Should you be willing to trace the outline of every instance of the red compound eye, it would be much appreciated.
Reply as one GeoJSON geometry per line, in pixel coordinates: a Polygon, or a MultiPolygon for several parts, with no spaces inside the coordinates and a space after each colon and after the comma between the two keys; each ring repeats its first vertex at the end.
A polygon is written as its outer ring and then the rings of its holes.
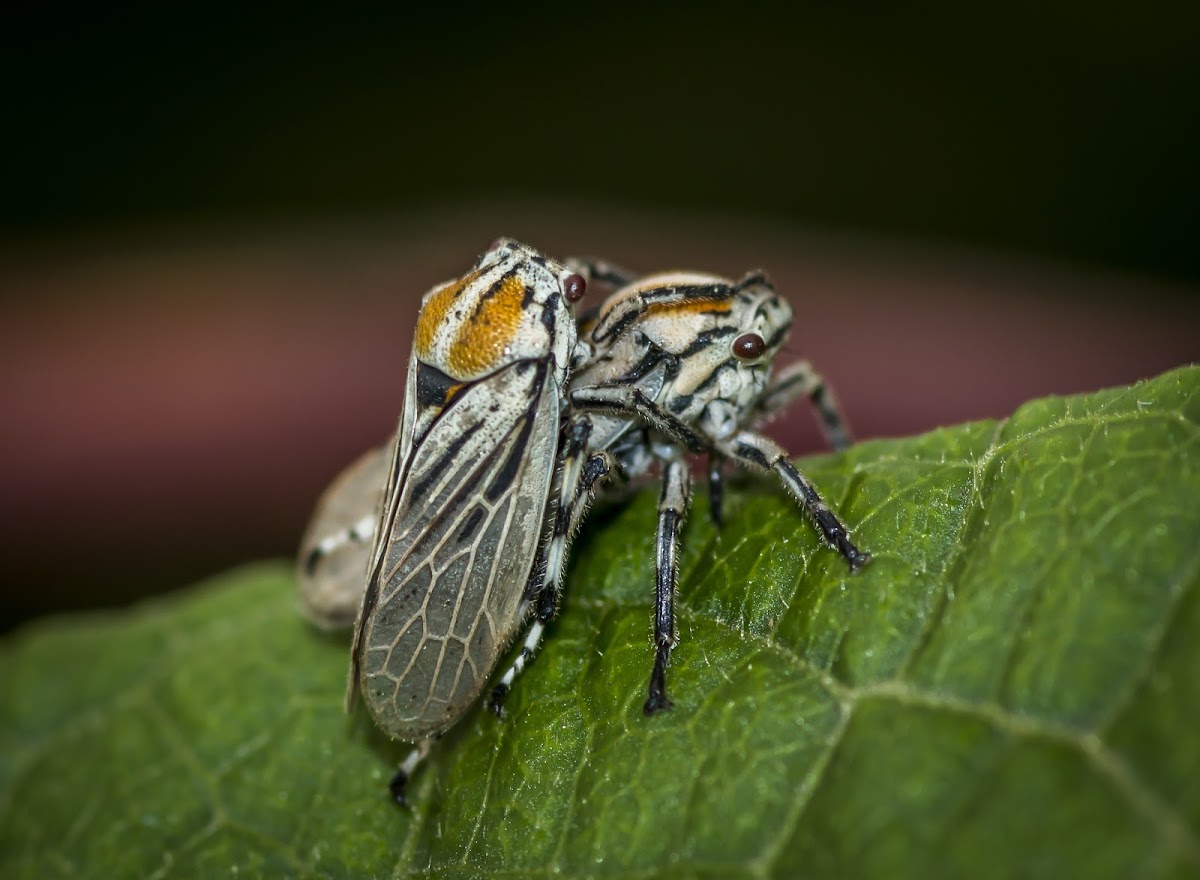
{"type": "Polygon", "coordinates": [[[740,336],[735,339],[732,346],[732,352],[735,357],[744,360],[752,360],[762,357],[766,349],[766,342],[760,335],[753,333],[748,333],[740,336]]]}
{"type": "Polygon", "coordinates": [[[573,303],[582,299],[586,292],[586,281],[580,274],[571,274],[563,282],[564,295],[568,301],[573,303]]]}

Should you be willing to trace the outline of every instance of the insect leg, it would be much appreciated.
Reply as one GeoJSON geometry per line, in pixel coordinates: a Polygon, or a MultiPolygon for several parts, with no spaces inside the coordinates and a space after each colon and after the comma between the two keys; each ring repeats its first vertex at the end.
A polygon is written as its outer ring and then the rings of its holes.
{"type": "Polygon", "coordinates": [[[724,525],[723,504],[723,498],[724,480],[723,469],[725,461],[724,457],[715,451],[709,451],[707,472],[708,480],[710,517],[715,526],[720,527],[724,525]]]}
{"type": "Polygon", "coordinates": [[[574,389],[570,394],[571,403],[577,409],[631,416],[639,416],[652,427],[668,435],[687,447],[689,451],[696,453],[705,452],[710,448],[708,443],[697,433],[671,413],[658,405],[639,388],[635,387],[612,385],[599,385],[574,389]]]}
{"type": "Polygon", "coordinates": [[[764,471],[774,470],[787,488],[810,516],[825,542],[839,552],[846,560],[853,572],[870,561],[870,554],[859,550],[851,541],[849,531],[823,501],[811,483],[794,467],[783,448],[769,438],[750,432],[741,432],[717,444],[719,451],[748,467],[764,471]]]}
{"type": "Polygon", "coordinates": [[[536,569],[542,573],[541,579],[531,582],[532,593],[524,599],[525,611],[532,604],[535,616],[518,657],[493,690],[488,705],[493,714],[500,715],[504,699],[511,689],[513,682],[539,648],[547,624],[555,616],[569,542],[590,507],[595,484],[609,475],[613,466],[611,456],[602,450],[583,457],[592,428],[591,420],[583,415],[572,420],[567,427],[567,443],[564,454],[552,531],[542,544],[536,569]]]}
{"type": "Polygon", "coordinates": [[[662,493],[660,497],[656,541],[656,590],[654,624],[655,661],[649,684],[649,695],[643,707],[644,714],[648,716],[672,707],[672,703],[666,694],[666,668],[670,652],[677,641],[674,619],[674,601],[678,571],[677,552],[679,531],[686,513],[689,500],[689,474],[686,462],[680,458],[665,463],[662,493]]]}
{"type": "Polygon", "coordinates": [[[407,784],[416,768],[427,756],[435,740],[430,737],[419,741],[406,758],[389,783],[389,789],[395,802],[402,806],[407,805],[405,794],[407,784]]]}
{"type": "Polygon", "coordinates": [[[831,389],[807,361],[799,361],[781,370],[768,386],[756,405],[761,420],[788,405],[799,396],[806,396],[819,415],[823,433],[833,449],[839,451],[851,445],[853,441],[845,418],[831,389]]]}
{"type": "Polygon", "coordinates": [[[516,659],[493,690],[488,702],[488,707],[491,712],[499,717],[502,713],[504,700],[511,689],[513,682],[536,652],[543,637],[546,623],[553,615],[554,603],[550,603],[550,608],[545,620],[543,620],[542,607],[544,603],[539,601],[537,614],[526,635],[525,641],[516,659]]]}

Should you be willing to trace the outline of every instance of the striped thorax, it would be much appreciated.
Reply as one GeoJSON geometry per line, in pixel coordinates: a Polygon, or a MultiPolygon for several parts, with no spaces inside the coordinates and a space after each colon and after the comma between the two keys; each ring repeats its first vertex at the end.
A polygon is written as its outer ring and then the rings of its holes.
{"type": "MultiPolygon", "coordinates": [[[[792,310],[760,273],[737,282],[714,275],[676,272],[647,276],[615,292],[581,328],[581,338],[590,349],[590,358],[571,380],[575,389],[616,388],[637,389],[644,397],[701,437],[704,452],[711,443],[732,436],[740,426],[748,424],[770,376],[774,357],[785,341],[792,322],[792,310]]],[[[649,419],[629,419],[626,415],[593,415],[593,444],[611,449],[621,436],[646,425],[649,419]]]]}

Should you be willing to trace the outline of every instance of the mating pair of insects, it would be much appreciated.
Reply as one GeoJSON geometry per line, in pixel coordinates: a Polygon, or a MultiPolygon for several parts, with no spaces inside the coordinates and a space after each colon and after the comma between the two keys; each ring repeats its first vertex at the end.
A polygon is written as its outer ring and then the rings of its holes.
{"type": "Polygon", "coordinates": [[[377,724],[392,737],[418,743],[390,784],[396,800],[433,739],[447,730],[480,698],[502,656],[525,621],[532,619],[518,656],[492,689],[489,705],[498,715],[505,695],[535,652],[559,602],[569,544],[601,484],[622,484],[658,469],[661,475],[655,559],[653,618],[654,659],[644,711],[647,716],[671,707],[666,690],[667,662],[676,638],[677,541],[690,497],[688,454],[707,454],[712,517],[721,522],[723,466],[730,460],[756,471],[774,471],[811,519],[820,535],[855,571],[871,558],[852,543],[848,531],[778,445],[755,430],[768,416],[802,394],[814,402],[831,445],[840,449],[850,441],[833,397],[807,362],[795,364],[771,378],[772,362],[791,328],[792,310],[760,272],[735,281],[707,274],[674,272],[636,278],[600,260],[554,261],[517,242],[501,238],[462,277],[427,292],[417,320],[400,423],[391,447],[370,452],[339,477],[321,499],[300,554],[301,597],[310,617],[326,626],[355,624],[347,705],[360,695],[377,724]],[[615,290],[600,305],[574,314],[590,281],[615,290]]]}

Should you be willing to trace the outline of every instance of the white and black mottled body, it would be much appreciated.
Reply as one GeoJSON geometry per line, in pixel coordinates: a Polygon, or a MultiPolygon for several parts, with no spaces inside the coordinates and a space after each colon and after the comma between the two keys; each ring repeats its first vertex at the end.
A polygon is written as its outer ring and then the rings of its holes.
{"type": "MultiPolygon", "coordinates": [[[[655,562],[654,638],[656,654],[645,711],[648,715],[672,705],[665,694],[665,669],[675,640],[674,603],[677,541],[691,493],[687,454],[707,453],[713,518],[721,522],[721,464],[728,458],[755,470],[774,470],[813,520],[824,541],[841,553],[854,571],[871,558],[853,545],[846,529],[778,445],[755,431],[770,415],[803,394],[813,402],[834,448],[846,446],[850,439],[832,396],[806,361],[792,365],[771,379],[772,360],[788,335],[793,313],[760,272],[736,281],[707,274],[671,272],[629,281],[626,274],[597,261],[566,261],[577,273],[620,286],[591,316],[581,319],[568,394],[559,399],[561,429],[549,484],[543,445],[526,446],[522,462],[539,481],[535,494],[546,500],[546,528],[537,541],[527,541],[520,566],[529,576],[520,582],[494,569],[492,591],[503,595],[508,636],[532,610],[534,618],[518,657],[493,690],[490,706],[498,714],[505,694],[535,652],[560,596],[569,542],[589,509],[594,489],[605,480],[623,482],[659,469],[662,478],[655,562]]],[[[388,484],[388,501],[381,521],[396,533],[394,508],[420,519],[415,500],[402,491],[414,468],[404,471],[406,456],[432,463],[434,446],[417,443],[404,452],[403,437],[422,423],[413,375],[421,368],[415,346],[400,445],[388,484]]],[[[385,560],[377,544],[353,655],[359,680],[366,683],[363,621],[378,613],[378,595],[397,596],[397,590],[381,590],[385,570],[426,599],[435,594],[417,573],[423,569],[387,563],[404,555],[395,549],[385,560]]],[[[361,535],[347,530],[320,539],[316,519],[333,520],[319,508],[302,554],[301,583],[321,579],[326,548],[349,557],[356,546],[361,572],[368,556],[361,535]]],[[[404,739],[435,735],[453,722],[439,726],[437,716],[417,726],[395,714],[396,681],[409,673],[382,674],[385,728],[404,739]]],[[[434,705],[461,713],[478,695],[503,643],[494,639],[469,674],[470,688],[434,705]]],[[[433,671],[444,669],[444,651],[437,640],[422,641],[440,652],[436,662],[406,648],[401,654],[423,670],[421,691],[433,671]]],[[[380,506],[379,497],[349,499],[352,482],[342,477],[343,502],[365,508],[380,506]]],[[[428,747],[422,744],[397,776],[400,785],[428,747]]],[[[451,445],[464,426],[455,421],[438,443],[451,445]]],[[[410,627],[421,616],[406,608],[398,619],[410,627]]],[[[476,458],[459,447],[456,462],[466,468],[476,458]]],[[[476,564],[500,545],[477,545],[476,564]]],[[[434,547],[404,557],[414,560],[431,559],[434,547]]],[[[480,412],[468,406],[461,416],[469,426],[480,412]]],[[[339,503],[333,488],[322,498],[325,508],[339,503]]],[[[342,596],[362,595],[362,577],[342,596]]],[[[435,593],[444,602],[461,598],[439,588],[435,593]]],[[[383,646],[394,657],[399,642],[385,641],[383,646]]],[[[450,657],[460,664],[470,655],[465,650],[450,657]]],[[[407,542],[418,549],[425,530],[407,542]]],[[[381,471],[384,449],[372,454],[381,471]]],[[[469,487],[473,480],[465,475],[454,484],[469,487]]],[[[444,542],[452,530],[440,529],[437,539],[444,542]]],[[[499,451],[499,441],[489,441],[483,448],[499,451]]],[[[544,429],[550,408],[538,412],[544,429]]],[[[370,668],[387,671],[387,659],[370,668]]],[[[354,564],[342,563],[338,570],[353,571],[354,564]]]]}

